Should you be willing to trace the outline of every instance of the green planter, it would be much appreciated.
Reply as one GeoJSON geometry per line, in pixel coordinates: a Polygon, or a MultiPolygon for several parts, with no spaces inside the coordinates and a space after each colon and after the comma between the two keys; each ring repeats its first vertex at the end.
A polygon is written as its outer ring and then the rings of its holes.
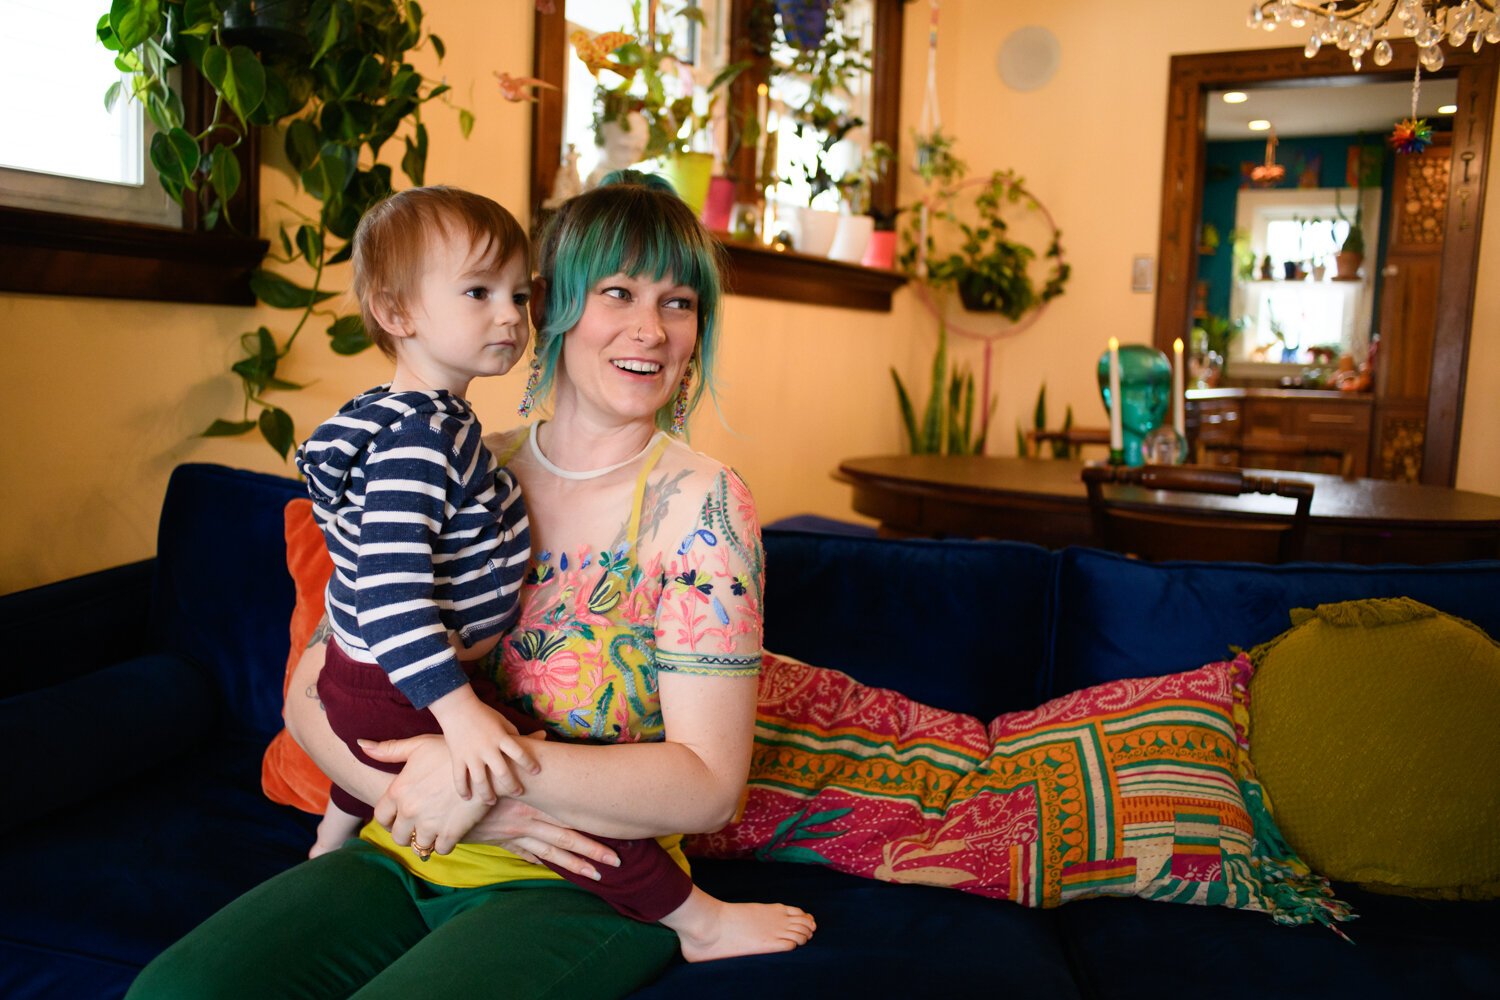
{"type": "Polygon", "coordinates": [[[711,154],[698,152],[688,152],[666,158],[660,174],[669,181],[682,199],[697,215],[702,213],[707,196],[713,169],[713,158],[711,154]]]}

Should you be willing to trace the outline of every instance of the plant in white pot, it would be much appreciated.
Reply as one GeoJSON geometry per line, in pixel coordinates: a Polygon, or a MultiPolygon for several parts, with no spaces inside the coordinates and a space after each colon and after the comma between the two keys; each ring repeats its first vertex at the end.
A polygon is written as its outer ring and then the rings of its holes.
{"type": "Polygon", "coordinates": [[[870,213],[873,186],[885,173],[895,154],[887,143],[877,141],[861,155],[853,168],[844,174],[837,182],[842,201],[843,212],[839,218],[833,243],[827,255],[832,259],[853,263],[862,263],[876,221],[870,213]]]}
{"type": "MultiPolygon", "coordinates": [[[[773,72],[779,79],[778,88],[785,95],[792,132],[805,150],[797,166],[806,183],[806,206],[798,209],[798,252],[824,256],[830,250],[839,221],[835,209],[842,171],[837,164],[850,156],[846,139],[865,122],[853,109],[856,80],[871,73],[871,55],[854,29],[843,0],[831,0],[827,4],[825,29],[815,45],[803,47],[788,32],[788,25],[797,23],[783,13],[778,22],[777,38],[784,44],[773,72]]],[[[861,170],[860,161],[852,169],[861,170]]]]}

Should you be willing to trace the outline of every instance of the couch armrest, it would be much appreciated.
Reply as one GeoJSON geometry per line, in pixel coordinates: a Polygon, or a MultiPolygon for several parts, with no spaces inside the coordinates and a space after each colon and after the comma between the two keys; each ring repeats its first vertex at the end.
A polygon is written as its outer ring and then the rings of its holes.
{"type": "Polygon", "coordinates": [[[204,742],[218,726],[220,710],[217,691],[205,670],[171,654],[150,654],[38,690],[0,700],[0,731],[6,735],[10,765],[0,769],[0,801],[7,806],[0,814],[0,830],[14,829],[49,812],[81,802],[117,787],[204,742]]]}
{"type": "Polygon", "coordinates": [[[0,669],[0,699],[50,685],[141,655],[150,647],[149,615],[155,560],[145,560],[0,597],[0,650],[5,650],[4,667],[0,669]]]}

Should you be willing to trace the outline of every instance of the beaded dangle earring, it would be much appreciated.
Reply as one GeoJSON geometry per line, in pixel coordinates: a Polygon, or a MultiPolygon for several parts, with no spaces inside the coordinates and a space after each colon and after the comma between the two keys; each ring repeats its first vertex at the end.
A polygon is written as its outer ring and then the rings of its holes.
{"type": "Polygon", "coordinates": [[[529,418],[535,403],[534,394],[540,378],[541,364],[538,358],[534,352],[529,367],[529,373],[525,389],[517,410],[518,414],[523,418],[529,418]]]}
{"type": "Polygon", "coordinates": [[[691,382],[693,374],[693,362],[689,360],[680,383],[678,393],[676,394],[671,427],[671,433],[678,436],[684,435],[691,382]]]}

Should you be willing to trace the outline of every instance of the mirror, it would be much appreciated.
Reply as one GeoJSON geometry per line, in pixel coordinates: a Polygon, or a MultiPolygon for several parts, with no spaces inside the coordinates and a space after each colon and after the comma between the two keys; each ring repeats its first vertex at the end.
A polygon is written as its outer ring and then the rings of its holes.
{"type": "MultiPolygon", "coordinates": [[[[1424,336],[1382,338],[1375,390],[1375,436],[1379,442],[1383,405],[1417,432],[1421,482],[1452,485],[1455,470],[1484,195],[1485,159],[1489,151],[1500,53],[1493,46],[1476,53],[1452,49],[1443,72],[1423,75],[1423,92],[1451,85],[1455,104],[1438,224],[1444,237],[1422,260],[1392,276],[1390,255],[1372,260],[1400,225],[1404,202],[1380,206],[1379,232],[1369,229],[1371,204],[1365,208],[1367,256],[1359,285],[1370,284],[1366,293],[1327,292],[1326,308],[1339,310],[1338,331],[1320,325],[1315,339],[1355,352],[1361,349],[1360,330],[1391,328],[1412,295],[1409,283],[1421,278],[1428,314],[1424,336]],[[1363,308],[1371,318],[1367,326],[1360,315],[1363,308]]],[[[1369,84],[1392,84],[1403,96],[1389,107],[1381,130],[1370,129],[1365,141],[1382,142],[1395,120],[1409,114],[1415,47],[1398,43],[1390,66],[1356,75],[1345,54],[1328,49],[1309,60],[1300,49],[1270,49],[1174,56],[1170,68],[1154,346],[1169,352],[1175,338],[1190,342],[1192,328],[1215,301],[1230,311],[1231,280],[1218,293],[1210,286],[1199,305],[1199,268],[1209,164],[1211,103],[1227,90],[1258,96],[1316,87],[1320,98],[1337,89],[1365,90],[1369,84]]],[[[1338,208],[1351,212],[1350,184],[1337,185],[1337,163],[1323,163],[1314,195],[1302,204],[1261,211],[1261,223],[1283,222],[1274,249],[1265,230],[1253,278],[1242,281],[1241,298],[1255,301],[1256,335],[1246,337],[1240,349],[1250,356],[1269,339],[1279,347],[1271,361],[1301,367],[1308,344],[1284,355],[1269,326],[1277,305],[1254,293],[1263,289],[1285,294],[1306,290],[1276,285],[1275,270],[1300,257],[1310,269],[1309,243],[1326,255],[1327,246],[1347,233],[1347,223],[1328,222],[1328,197],[1338,191],[1338,208]],[[1269,280],[1260,271],[1268,251],[1273,258],[1269,280]],[[1302,227],[1301,220],[1316,216],[1320,223],[1302,227]],[[1301,252],[1293,248],[1299,235],[1305,243],[1301,252]]],[[[1232,241],[1221,230],[1219,252],[1233,257],[1232,241]]],[[[1309,169],[1305,152],[1299,165],[1279,154],[1280,165],[1309,169]]],[[[1345,136],[1361,131],[1334,126],[1325,131],[1345,136]]],[[[1249,251],[1255,252],[1254,226],[1249,226],[1249,251]]],[[[1265,369],[1274,386],[1282,371],[1265,369]]],[[[1258,162],[1265,160],[1262,134],[1258,162]]],[[[1242,358],[1253,373],[1253,357],[1242,358]]],[[[1247,200],[1253,218],[1255,198],[1247,200]]]]}
{"type": "MultiPolygon", "coordinates": [[[[1367,359],[1377,317],[1385,252],[1384,223],[1389,213],[1397,155],[1384,140],[1402,109],[1410,109],[1411,82],[1366,82],[1358,86],[1277,87],[1211,91],[1206,98],[1205,159],[1194,315],[1196,331],[1214,331],[1215,362],[1206,373],[1224,372],[1236,384],[1283,384],[1331,388],[1356,374],[1367,359]]],[[[1425,80],[1419,91],[1419,113],[1450,141],[1456,80],[1425,80]]]]}

